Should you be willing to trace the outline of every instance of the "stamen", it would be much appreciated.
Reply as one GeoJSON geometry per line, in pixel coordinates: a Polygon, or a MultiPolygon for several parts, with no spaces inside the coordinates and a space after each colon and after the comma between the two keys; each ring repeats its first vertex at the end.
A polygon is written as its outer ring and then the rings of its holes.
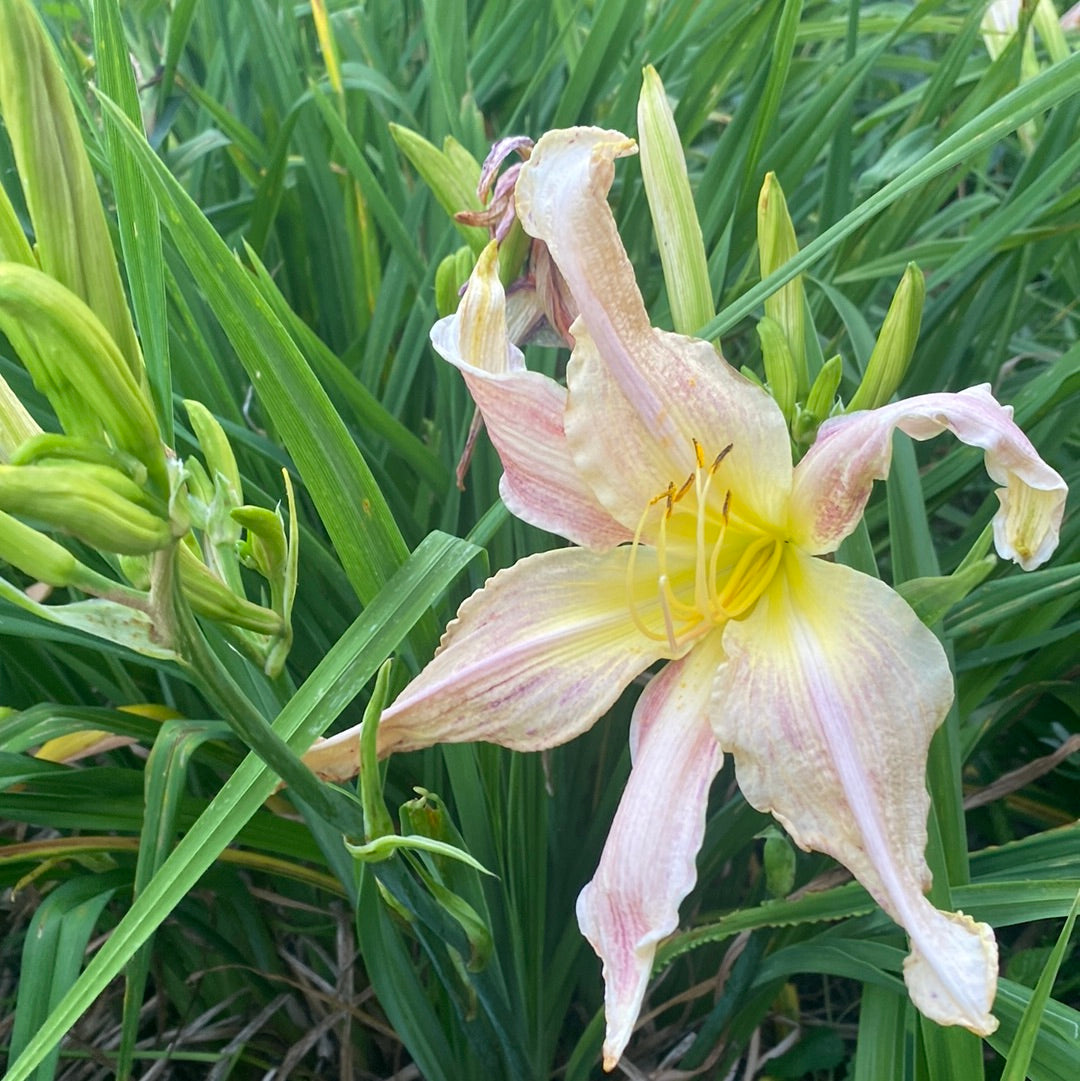
{"type": "Polygon", "coordinates": [[[632,622],[643,635],[651,640],[658,641],[665,641],[665,635],[661,635],[648,628],[639,614],[634,592],[637,553],[640,546],[641,536],[650,508],[664,498],[666,493],[651,500],[643,512],[635,531],[627,564],[625,584],[626,588],[626,599],[632,622]]]}
{"type": "Polygon", "coordinates": [[[677,647],[671,609],[669,602],[669,594],[671,590],[670,583],[666,575],[662,574],[658,579],[659,595],[669,647],[674,653],[677,647]]]}
{"type": "Polygon", "coordinates": [[[733,443],[730,443],[721,450],[714,460],[710,468],[710,473],[714,473],[733,448],[733,443]]]}
{"type": "Polygon", "coordinates": [[[725,495],[722,513],[722,524],[710,555],[707,574],[709,607],[714,614],[718,614],[719,603],[716,579],[717,575],[719,558],[726,535],[728,523],[728,510],[731,498],[730,488],[725,495]]]}
{"type": "Polygon", "coordinates": [[[696,438],[692,438],[692,442],[694,450],[698,468],[703,468],[705,463],[704,453],[700,444],[696,438]]]}
{"type": "Polygon", "coordinates": [[[696,472],[688,475],[687,479],[674,495],[673,502],[679,502],[694,484],[697,476],[696,472]]]}

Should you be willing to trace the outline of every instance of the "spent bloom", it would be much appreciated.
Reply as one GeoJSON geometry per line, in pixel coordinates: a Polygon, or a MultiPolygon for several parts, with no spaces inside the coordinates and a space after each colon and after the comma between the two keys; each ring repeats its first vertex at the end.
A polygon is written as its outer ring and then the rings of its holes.
{"type": "MultiPolygon", "coordinates": [[[[634,143],[618,132],[579,128],[546,133],[520,168],[515,187],[516,215],[527,234],[546,245],[579,310],[565,386],[527,368],[508,336],[494,243],[482,253],[458,312],[432,330],[435,349],[462,372],[504,466],[500,494],[514,515],[572,541],[573,546],[528,557],[496,575],[462,605],[433,660],[385,712],[378,733],[380,755],[445,742],[485,740],[524,751],[552,747],[587,731],[635,676],[664,661],[639,698],[631,727],[632,770],[595,875],[577,901],[579,924],[603,961],[607,1020],[605,1067],[613,1068],[633,1031],[659,941],[677,928],[679,904],[694,886],[710,785],[726,754],[733,755],[738,783],[751,805],[773,814],[801,847],[827,852],[845,865],[910,937],[904,975],[913,1002],[930,1019],[991,1033],[998,953],[991,929],[960,913],[939,912],[924,896],[932,879],[924,857],[929,800],[924,781],[929,742],[953,700],[952,680],[943,648],[897,593],[881,581],[825,559],[857,527],[875,479],[886,477],[895,428],[920,441],[946,431],[984,450],[987,471],[999,486],[994,533],[998,553],[1030,570],[1048,559],[1057,542],[1066,487],[985,387],[923,396],[827,420],[802,462],[793,467],[788,427],[774,400],[727,364],[711,344],[652,327],[606,199],[617,158],[635,152],[634,143]]],[[[306,759],[323,777],[343,779],[357,773],[357,738],[352,730],[316,746],[306,759]]]]}

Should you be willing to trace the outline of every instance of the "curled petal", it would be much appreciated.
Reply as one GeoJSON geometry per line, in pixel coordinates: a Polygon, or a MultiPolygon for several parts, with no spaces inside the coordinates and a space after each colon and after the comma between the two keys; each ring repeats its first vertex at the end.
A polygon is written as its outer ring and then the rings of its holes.
{"type": "Polygon", "coordinates": [[[534,142],[529,136],[520,135],[506,137],[495,142],[492,146],[483,163],[476,193],[482,201],[486,199],[502,165],[511,154],[516,153],[524,160],[529,157],[534,142]]]}
{"type": "Polygon", "coordinates": [[[931,882],[924,856],[929,799],[924,782],[929,742],[952,702],[952,681],[943,649],[902,600],[883,583],[845,567],[813,559],[789,547],[783,568],[747,620],[727,623],[723,643],[729,659],[717,672],[715,730],[722,747],[734,755],[739,785],[750,804],[777,817],[800,846],[826,852],[844,864],[909,935],[912,951],[905,963],[905,979],[913,1002],[925,1015],[942,1024],[959,1024],[985,1036],[998,1024],[990,1013],[996,987],[997,953],[991,930],[963,915],[939,912],[922,895],[931,882]]]}
{"type": "Polygon", "coordinates": [[[633,529],[645,504],[671,480],[680,485],[695,465],[694,438],[713,456],[730,443],[734,446],[725,463],[725,483],[739,492],[744,505],[765,523],[779,524],[791,482],[791,459],[785,422],[773,400],[736,372],[706,342],[653,329],[607,202],[616,158],[634,152],[634,143],[620,133],[594,128],[575,128],[544,134],[521,169],[516,190],[519,217],[527,233],[545,242],[581,313],[571,332],[577,343],[568,373],[570,400],[566,429],[577,461],[598,498],[618,520],[633,529]]]}
{"type": "MultiPolygon", "coordinates": [[[[671,656],[668,646],[640,633],[628,615],[627,547],[601,552],[579,549],[562,549],[528,557],[497,574],[463,603],[431,662],[384,713],[379,729],[379,755],[418,749],[440,743],[487,741],[518,750],[536,750],[558,745],[588,730],[633,678],[660,657],[671,656]]],[[[343,780],[358,772],[358,730],[354,728],[316,745],[303,758],[310,768],[326,779],[343,780]]],[[[638,552],[635,598],[640,611],[659,623],[655,593],[656,565],[649,552],[638,552]]]]}
{"type": "Polygon", "coordinates": [[[708,721],[713,679],[722,652],[719,632],[704,638],[687,657],[668,664],[647,686],[635,708],[632,739],[633,769],[618,808],[595,876],[578,897],[578,924],[604,963],[606,1027],[604,1069],[613,1069],[630,1037],[644,997],[658,942],[677,928],[679,905],[696,883],[695,858],[703,840],[708,790],[724,759],[708,721]]]}
{"type": "Polygon", "coordinates": [[[1063,478],[1040,458],[1034,447],[1012,419],[1012,408],[998,404],[984,384],[958,393],[924,394],[876,409],[834,418],[823,423],[816,441],[795,471],[790,521],[793,540],[815,555],[832,551],[854,529],[862,515],[874,480],[886,478],[890,467],[892,431],[897,428],[916,440],[926,440],[947,429],[966,444],[983,448],[986,471],[1001,487],[997,491],[1000,507],[992,522],[997,552],[1029,571],[1046,562],[1057,545],[1067,491],[1063,478]]]}
{"type": "Polygon", "coordinates": [[[505,294],[498,278],[496,245],[490,244],[481,256],[457,313],[438,322],[430,333],[434,349],[462,372],[469,390],[481,413],[505,471],[499,490],[509,510],[519,518],[583,545],[600,547],[628,539],[628,531],[609,516],[581,478],[571,458],[562,423],[567,391],[553,380],[525,369],[522,354],[508,339],[505,294]]]}

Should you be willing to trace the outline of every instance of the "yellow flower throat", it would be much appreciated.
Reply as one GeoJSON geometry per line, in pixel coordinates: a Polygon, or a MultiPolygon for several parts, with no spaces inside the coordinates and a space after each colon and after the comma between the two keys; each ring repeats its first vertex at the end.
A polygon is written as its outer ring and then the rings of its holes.
{"type": "Polygon", "coordinates": [[[699,441],[692,440],[696,466],[680,486],[673,481],[647,503],[635,531],[626,572],[627,602],[634,625],[646,636],[657,641],[666,641],[672,651],[717,625],[745,615],[764,592],[780,564],[784,541],[758,524],[740,516],[729,487],[720,499],[714,479],[734,445],[728,443],[709,464],[699,441]],[[649,626],[643,617],[638,552],[643,546],[656,549],[656,592],[663,623],[662,630],[649,626]]]}

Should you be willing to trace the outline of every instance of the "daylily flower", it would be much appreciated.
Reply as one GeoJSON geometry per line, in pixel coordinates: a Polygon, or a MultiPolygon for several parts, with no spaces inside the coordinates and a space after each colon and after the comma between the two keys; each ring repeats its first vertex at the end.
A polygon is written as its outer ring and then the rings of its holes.
{"type": "MultiPolygon", "coordinates": [[[[448,742],[486,740],[523,751],[552,747],[589,729],[633,678],[663,660],[636,704],[631,733],[633,768],[595,875],[577,901],[579,924],[603,961],[606,995],[605,1068],[613,1068],[632,1033],[659,941],[677,928],[679,904],[694,886],[709,788],[726,752],[733,755],[739,784],[751,805],[774,814],[801,847],[827,852],[846,866],[911,938],[904,976],[915,1006],[933,1020],[989,1034],[998,955],[991,929],[960,913],[939,912],[923,897],[931,878],[924,856],[929,800],[924,782],[928,746],[954,695],[943,647],[895,591],[876,579],[825,559],[859,523],[874,481],[887,475],[894,428],[921,441],[946,430],[984,450],[988,473],[1001,487],[994,529],[997,552],[1030,570],[1048,559],[1056,544],[1067,489],[985,387],[924,396],[827,420],[805,458],[793,468],[789,435],[777,403],[723,361],[711,344],[652,328],[606,199],[617,159],[636,150],[619,132],[582,128],[547,133],[538,143],[516,179],[516,210],[525,232],[546,244],[579,309],[565,387],[524,367],[522,355],[508,340],[494,244],[483,252],[457,314],[438,322],[431,334],[436,350],[461,371],[504,465],[501,494],[512,513],[577,545],[521,559],[464,602],[433,660],[385,712],[378,733],[380,755],[448,742]]],[[[314,747],[306,761],[325,778],[345,779],[358,771],[355,730],[314,747]]]]}

